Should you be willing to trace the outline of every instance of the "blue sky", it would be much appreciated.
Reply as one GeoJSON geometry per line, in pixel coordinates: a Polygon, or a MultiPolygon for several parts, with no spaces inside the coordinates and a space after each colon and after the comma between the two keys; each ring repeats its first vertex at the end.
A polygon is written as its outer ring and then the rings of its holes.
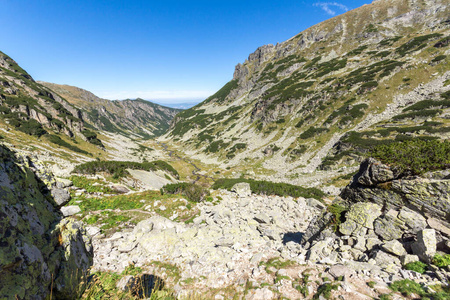
{"type": "Polygon", "coordinates": [[[88,90],[101,97],[109,99],[141,98],[163,102],[182,102],[203,100],[216,91],[232,78],[235,65],[244,62],[248,55],[261,45],[282,42],[315,24],[351,9],[370,3],[372,0],[319,1],[261,0],[196,1],[168,0],[150,1],[86,0],[0,0],[1,51],[12,57],[37,80],[77,86],[88,90]]]}

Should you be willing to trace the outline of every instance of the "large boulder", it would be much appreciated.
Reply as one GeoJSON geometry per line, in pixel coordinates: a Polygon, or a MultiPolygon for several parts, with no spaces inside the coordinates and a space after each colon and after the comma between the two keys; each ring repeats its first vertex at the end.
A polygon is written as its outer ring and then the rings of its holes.
{"type": "Polygon", "coordinates": [[[64,219],[50,191],[56,184],[54,177],[39,163],[0,144],[0,299],[44,299],[49,295],[53,286],[53,295],[59,299],[75,299],[79,290],[79,284],[91,265],[93,254],[89,239],[80,223],[70,219],[64,219]]]}

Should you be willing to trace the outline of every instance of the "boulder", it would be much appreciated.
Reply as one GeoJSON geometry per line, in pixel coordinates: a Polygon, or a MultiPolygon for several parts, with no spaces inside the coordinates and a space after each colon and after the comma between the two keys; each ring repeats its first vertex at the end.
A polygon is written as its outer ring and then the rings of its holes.
{"type": "Polygon", "coordinates": [[[397,256],[403,256],[407,254],[406,251],[401,243],[397,240],[391,240],[382,245],[382,249],[389,253],[393,254],[397,256]]]}
{"type": "Polygon", "coordinates": [[[385,268],[391,269],[394,265],[395,267],[399,267],[401,266],[401,262],[399,258],[393,255],[387,253],[383,251],[379,250],[380,251],[376,251],[373,257],[376,262],[376,265],[382,267],[380,268],[387,269],[385,268]]]}
{"type": "Polygon", "coordinates": [[[344,235],[351,235],[356,232],[363,228],[373,229],[373,223],[376,218],[381,215],[381,208],[379,205],[372,203],[357,203],[352,205],[348,212],[346,214],[346,221],[339,226],[339,231],[344,235]]]}
{"type": "Polygon", "coordinates": [[[79,206],[74,205],[70,206],[65,206],[61,208],[62,215],[66,217],[74,215],[80,212],[81,212],[81,210],[79,206]]]}
{"type": "Polygon", "coordinates": [[[422,230],[427,227],[427,222],[425,218],[420,214],[408,208],[404,207],[400,210],[400,211],[398,215],[398,219],[403,222],[409,228],[411,233],[416,234],[421,230],[422,230]]]}
{"type": "Polygon", "coordinates": [[[56,178],[56,188],[62,189],[70,187],[74,184],[73,183],[71,180],[67,179],[60,178],[56,178]]]}
{"type": "Polygon", "coordinates": [[[71,197],[70,194],[67,190],[60,188],[54,188],[52,189],[51,190],[51,195],[53,196],[54,200],[59,207],[60,207],[66,204],[70,201],[71,197]]]}
{"type": "Polygon", "coordinates": [[[245,182],[239,182],[241,183],[236,183],[231,189],[231,191],[236,193],[239,197],[246,197],[250,196],[252,192],[250,186],[250,184],[245,182]]]}
{"type": "Polygon", "coordinates": [[[422,260],[430,264],[432,258],[436,252],[436,235],[434,229],[424,229],[417,234],[417,241],[412,246],[413,253],[417,255],[422,260]]]}
{"type": "Polygon", "coordinates": [[[361,163],[359,172],[356,179],[359,184],[366,186],[376,186],[377,184],[386,182],[394,179],[394,173],[389,166],[383,164],[377,160],[372,158],[367,158],[361,163]]]}
{"type": "Polygon", "coordinates": [[[387,241],[399,239],[401,238],[404,232],[404,228],[397,222],[396,221],[397,219],[391,216],[387,215],[383,215],[376,219],[374,223],[374,230],[377,235],[383,240],[387,241]]]}

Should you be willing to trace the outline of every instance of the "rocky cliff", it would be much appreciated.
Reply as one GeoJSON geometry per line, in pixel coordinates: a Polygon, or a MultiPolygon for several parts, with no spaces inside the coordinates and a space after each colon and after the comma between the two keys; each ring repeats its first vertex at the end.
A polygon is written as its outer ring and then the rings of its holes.
{"type": "Polygon", "coordinates": [[[86,234],[82,224],[69,218],[63,218],[59,207],[69,200],[68,194],[64,189],[64,183],[56,181],[42,164],[16,152],[0,144],[0,299],[44,299],[50,294],[59,299],[75,299],[84,286],[80,284],[92,263],[93,253],[89,238],[86,234]]]}
{"type": "Polygon", "coordinates": [[[216,158],[225,166],[237,166],[244,160],[261,169],[261,175],[268,169],[276,172],[272,179],[296,181],[301,180],[298,174],[357,165],[371,146],[386,140],[402,140],[410,138],[448,137],[449,89],[449,53],[450,13],[447,1],[439,0],[423,1],[379,0],[318,24],[279,44],[262,46],[252,53],[244,63],[236,66],[233,79],[215,94],[200,104],[179,114],[174,120],[167,138],[179,139],[186,153],[200,159],[216,158]]]}
{"type": "Polygon", "coordinates": [[[120,133],[129,132],[145,137],[158,136],[164,133],[168,128],[170,122],[176,114],[182,110],[170,108],[155,104],[151,102],[140,99],[132,100],[112,101],[100,98],[88,91],[75,87],[67,85],[60,85],[52,83],[42,82],[38,82],[40,83],[63,97],[81,111],[84,120],[99,130],[103,130],[120,133]]]}

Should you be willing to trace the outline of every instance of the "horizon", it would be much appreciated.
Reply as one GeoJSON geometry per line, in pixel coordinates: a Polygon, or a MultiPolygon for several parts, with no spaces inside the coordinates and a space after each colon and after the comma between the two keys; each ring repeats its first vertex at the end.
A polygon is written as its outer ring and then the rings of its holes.
{"type": "Polygon", "coordinates": [[[5,24],[14,24],[14,29],[4,31],[4,40],[9,42],[0,50],[10,56],[36,80],[58,83],[62,82],[87,90],[104,99],[117,100],[141,98],[145,100],[164,105],[176,103],[199,103],[213,94],[231,79],[236,65],[245,61],[250,54],[263,45],[283,42],[312,26],[337,15],[372,2],[371,0],[348,0],[335,2],[313,1],[259,1],[212,3],[204,1],[174,1],[167,3],[140,1],[110,1],[106,3],[90,3],[86,1],[38,1],[32,2],[3,0],[0,16],[5,24]]]}

